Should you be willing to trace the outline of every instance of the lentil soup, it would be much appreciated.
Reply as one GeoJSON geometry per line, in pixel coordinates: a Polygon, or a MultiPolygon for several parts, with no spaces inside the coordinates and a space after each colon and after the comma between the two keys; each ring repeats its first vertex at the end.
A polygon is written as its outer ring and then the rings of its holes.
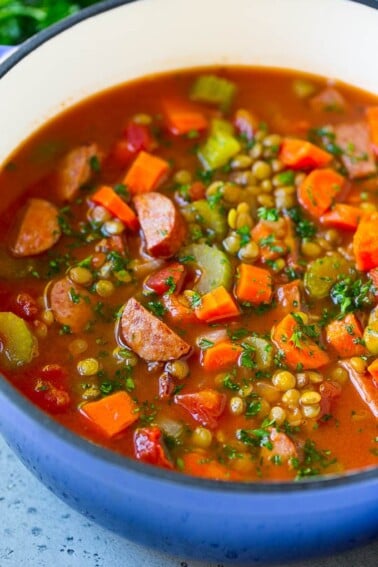
{"type": "Polygon", "coordinates": [[[147,463],[196,476],[233,481],[286,480],[356,470],[378,464],[378,241],[375,237],[378,218],[378,97],[313,76],[277,70],[234,67],[196,70],[153,76],[101,93],[64,113],[25,141],[0,172],[1,209],[0,222],[0,368],[7,379],[27,397],[70,429],[94,442],[147,463]]]}

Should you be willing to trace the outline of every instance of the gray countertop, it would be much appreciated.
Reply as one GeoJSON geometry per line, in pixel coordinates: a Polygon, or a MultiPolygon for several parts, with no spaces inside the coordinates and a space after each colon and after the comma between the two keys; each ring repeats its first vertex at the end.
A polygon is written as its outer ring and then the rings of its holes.
{"type": "MultiPolygon", "coordinates": [[[[24,468],[0,436],[0,567],[108,567],[222,567],[219,565],[192,561],[185,558],[174,558],[145,549],[109,532],[87,520],[58,499],[51,493],[24,468]]],[[[378,542],[368,546],[332,557],[304,562],[290,567],[356,567],[376,567],[378,563],[378,542]]]]}

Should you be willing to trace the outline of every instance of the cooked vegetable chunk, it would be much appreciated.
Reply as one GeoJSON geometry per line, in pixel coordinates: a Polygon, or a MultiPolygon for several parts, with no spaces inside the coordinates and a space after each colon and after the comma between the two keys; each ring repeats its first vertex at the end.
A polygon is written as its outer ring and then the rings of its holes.
{"type": "Polygon", "coordinates": [[[7,369],[14,369],[18,367],[23,366],[31,362],[33,358],[38,352],[38,344],[35,337],[24,320],[10,312],[0,312],[0,368],[7,369]]]}

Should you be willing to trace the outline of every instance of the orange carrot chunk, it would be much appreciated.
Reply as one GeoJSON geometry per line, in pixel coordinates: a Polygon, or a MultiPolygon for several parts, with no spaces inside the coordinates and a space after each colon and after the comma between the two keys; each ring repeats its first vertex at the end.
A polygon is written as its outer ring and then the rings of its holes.
{"type": "Polygon", "coordinates": [[[181,135],[186,134],[192,131],[200,131],[205,130],[208,126],[208,121],[203,113],[194,108],[173,100],[165,101],[164,108],[164,112],[167,122],[169,130],[175,135],[181,135]]]}
{"type": "Polygon", "coordinates": [[[200,305],[195,308],[195,314],[199,320],[207,322],[212,322],[238,316],[240,313],[238,308],[234,300],[230,294],[225,288],[224,286],[219,286],[202,296],[200,305]]]}
{"type": "Polygon", "coordinates": [[[378,106],[367,108],[366,113],[370,130],[370,135],[373,146],[374,151],[378,156],[378,106]]]}
{"type": "Polygon", "coordinates": [[[124,179],[124,183],[128,188],[132,194],[144,193],[152,191],[157,187],[169,170],[169,164],[165,160],[143,151],[141,151],[133,162],[124,179]]]}
{"type": "Polygon", "coordinates": [[[326,352],[321,349],[313,340],[306,336],[305,331],[297,320],[298,316],[294,317],[293,314],[287,314],[272,330],[272,340],[275,345],[284,356],[284,360],[288,366],[294,369],[300,368],[304,370],[315,369],[325,365],[329,363],[329,358],[326,352]]]}
{"type": "Polygon", "coordinates": [[[257,305],[270,302],[272,297],[272,277],[268,270],[251,265],[242,263],[238,269],[237,281],[235,293],[239,301],[252,303],[253,305],[257,305]]]}
{"type": "Polygon", "coordinates": [[[377,388],[378,388],[378,359],[377,357],[368,367],[368,371],[372,377],[374,383],[377,388]]]}
{"type": "Polygon", "coordinates": [[[283,162],[285,166],[295,169],[311,169],[328,165],[332,159],[332,155],[306,140],[298,139],[285,138],[282,143],[279,154],[279,158],[283,162]]]}
{"type": "Polygon", "coordinates": [[[331,210],[322,215],[320,219],[321,223],[328,227],[334,227],[338,229],[355,231],[364,213],[360,208],[342,203],[337,203],[331,210]]]}
{"type": "Polygon", "coordinates": [[[229,470],[223,465],[217,462],[206,459],[202,453],[190,452],[192,453],[187,453],[182,457],[183,465],[183,470],[186,474],[198,477],[216,480],[226,481],[229,480],[240,480],[241,478],[239,474],[235,471],[229,470]]]}
{"type": "Polygon", "coordinates": [[[313,217],[318,218],[330,208],[336,195],[339,193],[344,183],[344,178],[333,170],[329,169],[316,169],[308,174],[298,188],[297,193],[298,200],[304,209],[313,217]]]}
{"type": "Polygon", "coordinates": [[[137,217],[133,211],[117,194],[110,186],[103,186],[91,196],[91,200],[95,203],[101,205],[116,217],[120,219],[130,230],[138,230],[139,224],[137,217]]]}
{"type": "Polygon", "coordinates": [[[343,320],[336,320],[332,322],[327,326],[326,331],[327,342],[334,348],[340,357],[344,358],[363,355],[366,351],[365,347],[361,343],[363,336],[362,326],[354,314],[348,314],[343,320]]]}
{"type": "Polygon", "coordinates": [[[120,391],[96,401],[87,403],[81,408],[81,412],[106,436],[110,438],[122,432],[134,422],[138,419],[137,407],[131,397],[125,391],[120,391]]]}
{"type": "Polygon", "coordinates": [[[215,344],[215,345],[203,351],[202,358],[202,366],[207,371],[217,371],[232,366],[237,363],[239,357],[243,350],[240,346],[232,343],[231,341],[226,340],[215,344]]]}
{"type": "Polygon", "coordinates": [[[378,267],[378,240],[376,234],[378,223],[378,213],[374,213],[362,218],[354,235],[353,242],[353,248],[355,256],[357,269],[364,271],[368,271],[378,267]]]}

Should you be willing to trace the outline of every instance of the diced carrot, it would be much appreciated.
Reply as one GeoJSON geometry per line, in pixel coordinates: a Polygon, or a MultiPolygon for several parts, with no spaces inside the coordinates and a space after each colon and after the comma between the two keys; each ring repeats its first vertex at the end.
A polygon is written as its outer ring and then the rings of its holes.
{"type": "Polygon", "coordinates": [[[206,190],[206,186],[200,181],[194,181],[190,186],[188,190],[189,198],[190,196],[191,201],[194,201],[202,199],[205,197],[206,190]]]}
{"type": "Polygon", "coordinates": [[[208,123],[206,116],[195,108],[189,106],[179,101],[170,100],[163,103],[165,117],[166,117],[169,129],[174,135],[181,135],[186,134],[192,131],[201,131],[207,129],[208,123]]]}
{"type": "Polygon", "coordinates": [[[353,248],[355,256],[357,269],[364,271],[368,271],[378,267],[378,241],[376,234],[378,223],[378,213],[373,213],[370,215],[362,218],[354,235],[353,242],[353,248]]]}
{"type": "Polygon", "coordinates": [[[195,308],[195,314],[200,321],[211,322],[226,319],[240,315],[240,312],[233,298],[224,286],[219,286],[202,296],[200,305],[195,308]]]}
{"type": "Polygon", "coordinates": [[[225,408],[226,402],[226,396],[215,390],[210,388],[193,393],[185,394],[176,394],[174,398],[174,403],[184,408],[191,414],[192,418],[205,427],[208,427],[212,429],[216,428],[218,424],[218,419],[222,414],[225,408]]]}
{"type": "Polygon", "coordinates": [[[145,280],[144,284],[148,289],[152,290],[159,295],[162,295],[168,292],[171,294],[174,293],[179,293],[185,276],[186,270],[184,265],[174,261],[173,263],[152,274],[145,280]]]}
{"type": "Polygon", "coordinates": [[[371,141],[372,141],[374,151],[378,156],[378,106],[376,106],[367,108],[366,113],[370,130],[371,141]]]}
{"type": "Polygon", "coordinates": [[[238,268],[237,281],[235,291],[236,296],[239,301],[252,303],[253,305],[257,305],[270,302],[272,297],[272,277],[268,270],[254,266],[249,264],[241,263],[238,268]]]}
{"type": "Polygon", "coordinates": [[[368,367],[368,371],[372,377],[374,383],[377,388],[378,388],[378,359],[375,359],[368,367]]]}
{"type": "Polygon", "coordinates": [[[365,347],[361,343],[363,336],[362,326],[354,314],[348,314],[341,320],[336,320],[332,322],[327,326],[326,331],[327,342],[334,348],[340,357],[344,358],[363,355],[366,351],[365,347]]]}
{"type": "Polygon", "coordinates": [[[153,191],[158,186],[169,170],[169,163],[158,157],[143,151],[141,151],[133,162],[124,179],[124,182],[132,194],[143,193],[153,191]]]}
{"type": "Polygon", "coordinates": [[[315,369],[325,365],[329,363],[329,357],[326,352],[321,349],[314,341],[307,337],[298,336],[298,331],[300,331],[300,326],[296,319],[292,314],[287,314],[272,330],[272,340],[275,345],[284,355],[284,361],[289,366],[294,369],[300,368],[304,370],[315,369]]]}
{"type": "Polygon", "coordinates": [[[115,216],[125,223],[128,228],[132,230],[137,230],[139,223],[136,215],[133,211],[117,194],[111,187],[103,185],[90,197],[93,202],[102,206],[115,216]]]}
{"type": "Polygon", "coordinates": [[[190,452],[183,455],[182,460],[184,465],[183,472],[189,475],[204,478],[223,481],[234,480],[240,480],[240,475],[235,471],[229,470],[223,465],[214,460],[210,460],[204,457],[203,453],[190,452]]]}
{"type": "Polygon", "coordinates": [[[285,166],[295,169],[311,169],[328,165],[332,160],[332,155],[313,144],[305,140],[289,138],[285,138],[282,143],[279,154],[279,157],[285,166]]]}
{"type": "Polygon", "coordinates": [[[218,343],[202,352],[202,365],[206,371],[216,371],[235,365],[243,349],[230,341],[226,340],[218,343]]]}
{"type": "Polygon", "coordinates": [[[320,221],[326,226],[334,227],[338,229],[355,231],[364,213],[360,208],[342,203],[336,203],[332,209],[321,216],[320,221]]]}
{"type": "Polygon", "coordinates": [[[298,188],[297,193],[298,200],[304,209],[313,217],[318,218],[330,208],[336,195],[339,193],[345,181],[343,177],[331,169],[316,169],[308,174],[298,188]]]}
{"type": "Polygon", "coordinates": [[[110,438],[122,432],[138,419],[137,407],[132,398],[125,391],[120,391],[96,401],[87,403],[81,408],[81,412],[92,421],[95,426],[105,435],[110,438]]]}
{"type": "Polygon", "coordinates": [[[372,378],[372,375],[369,373],[360,373],[356,371],[350,362],[346,361],[342,364],[349,372],[350,379],[356,390],[359,394],[361,398],[366,404],[368,406],[374,417],[378,418],[378,388],[372,378]]]}

